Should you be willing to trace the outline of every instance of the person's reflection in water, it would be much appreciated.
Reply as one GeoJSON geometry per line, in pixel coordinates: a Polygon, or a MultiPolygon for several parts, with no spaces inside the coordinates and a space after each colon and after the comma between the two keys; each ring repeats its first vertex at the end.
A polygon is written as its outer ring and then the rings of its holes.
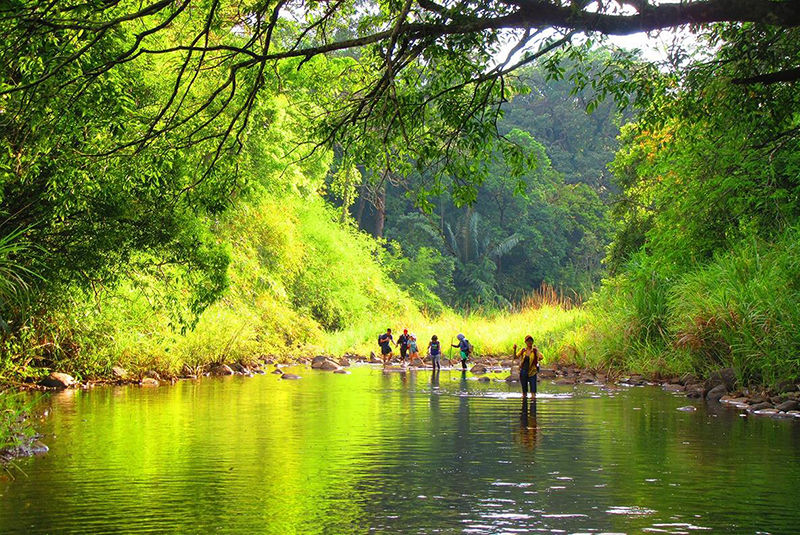
{"type": "Polygon", "coordinates": [[[535,449],[541,439],[537,419],[537,406],[535,398],[529,403],[528,398],[522,398],[522,406],[520,414],[519,439],[521,444],[531,450],[535,449]]]}
{"type": "Polygon", "coordinates": [[[432,375],[431,381],[432,389],[434,390],[438,390],[440,385],[439,382],[439,373],[440,373],[438,369],[434,369],[432,375]]]}

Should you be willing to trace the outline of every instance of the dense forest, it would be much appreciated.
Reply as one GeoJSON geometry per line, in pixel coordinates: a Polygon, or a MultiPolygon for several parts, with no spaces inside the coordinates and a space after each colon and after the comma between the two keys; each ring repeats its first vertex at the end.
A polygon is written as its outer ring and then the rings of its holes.
{"type": "MultiPolygon", "coordinates": [[[[620,370],[696,372],[732,365],[743,383],[798,378],[800,270],[800,176],[797,71],[800,50],[796,2],[753,2],[748,8],[707,0],[676,11],[668,4],[599,2],[599,10],[548,1],[539,13],[510,2],[381,2],[363,10],[355,3],[217,2],[38,2],[19,0],[2,7],[0,58],[0,354],[3,379],[38,377],[50,369],[68,369],[82,377],[106,376],[114,365],[170,371],[268,354],[285,356],[363,350],[387,324],[447,320],[454,328],[465,314],[511,315],[546,286],[582,309],[559,311],[578,319],[546,338],[551,357],[620,370]],[[611,47],[596,35],[667,29],[693,23],[693,42],[674,48],[664,64],[647,63],[638,54],[611,47]]],[[[478,350],[503,352],[499,341],[475,339],[478,350]]]]}

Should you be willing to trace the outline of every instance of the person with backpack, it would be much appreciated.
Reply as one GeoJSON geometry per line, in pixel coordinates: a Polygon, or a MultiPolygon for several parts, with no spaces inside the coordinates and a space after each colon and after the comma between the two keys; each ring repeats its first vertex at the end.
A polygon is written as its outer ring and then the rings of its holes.
{"type": "Polygon", "coordinates": [[[397,344],[400,351],[401,363],[405,364],[407,354],[409,346],[410,338],[409,334],[407,329],[404,329],[403,334],[398,337],[397,344]]]}
{"type": "Polygon", "coordinates": [[[384,366],[388,364],[391,360],[393,355],[391,344],[394,343],[391,328],[387,328],[387,332],[381,334],[378,339],[378,343],[380,347],[384,366]]]}
{"type": "Polygon", "coordinates": [[[459,348],[460,352],[461,361],[463,370],[467,370],[467,360],[472,352],[472,346],[463,334],[458,334],[456,339],[460,340],[458,344],[450,344],[454,347],[459,348]]]}
{"type": "Polygon", "coordinates": [[[529,335],[525,338],[526,347],[517,352],[517,344],[514,345],[514,352],[515,358],[520,358],[519,369],[520,377],[523,393],[523,398],[526,398],[529,388],[534,402],[537,391],[537,379],[540,362],[542,358],[541,353],[537,347],[533,345],[534,341],[533,336],[529,335]]]}
{"type": "Polygon", "coordinates": [[[442,368],[440,364],[441,346],[438,340],[437,335],[433,335],[428,345],[428,353],[432,359],[433,370],[442,368]]]}

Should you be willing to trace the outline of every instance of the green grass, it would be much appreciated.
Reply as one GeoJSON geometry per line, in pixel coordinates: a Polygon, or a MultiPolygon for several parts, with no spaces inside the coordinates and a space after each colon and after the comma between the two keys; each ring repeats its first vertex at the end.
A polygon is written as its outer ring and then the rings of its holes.
{"type": "Polygon", "coordinates": [[[800,229],[794,227],[772,241],[753,239],[740,242],[726,253],[685,273],[663,273],[664,268],[652,262],[633,262],[623,275],[607,281],[586,307],[588,318],[585,325],[575,337],[579,363],[614,368],[621,371],[671,375],[689,372],[705,375],[715,369],[734,367],[741,385],[760,384],[773,385],[783,380],[800,380],[800,229]]]}

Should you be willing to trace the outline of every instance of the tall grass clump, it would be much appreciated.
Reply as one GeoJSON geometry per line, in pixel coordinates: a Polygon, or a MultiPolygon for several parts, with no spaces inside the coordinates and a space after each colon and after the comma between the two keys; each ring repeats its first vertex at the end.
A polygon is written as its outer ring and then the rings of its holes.
{"type": "Polygon", "coordinates": [[[669,374],[692,372],[704,375],[716,369],[734,367],[741,384],[763,383],[768,384],[800,378],[800,306],[800,228],[792,228],[771,241],[754,238],[738,242],[728,251],[703,264],[676,275],[642,257],[635,258],[621,275],[606,281],[603,287],[587,304],[588,321],[581,332],[575,334],[577,360],[624,371],[669,374]]]}
{"type": "Polygon", "coordinates": [[[674,289],[671,296],[671,326],[675,346],[691,351],[703,368],[732,367],[737,370],[740,382],[773,384],[782,380],[800,380],[800,262],[800,226],[786,231],[772,243],[754,239],[744,241],[731,251],[716,257],[713,262],[686,275],[674,289]]]}

